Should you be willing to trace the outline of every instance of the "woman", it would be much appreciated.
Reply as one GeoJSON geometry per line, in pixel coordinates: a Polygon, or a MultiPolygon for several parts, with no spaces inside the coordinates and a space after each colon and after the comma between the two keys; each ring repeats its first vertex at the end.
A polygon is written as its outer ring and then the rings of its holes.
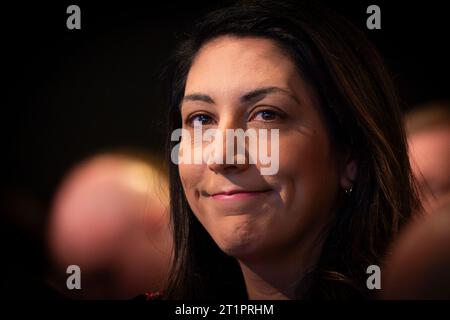
{"type": "MultiPolygon", "coordinates": [[[[169,137],[178,127],[192,132],[196,126],[217,129],[277,129],[279,133],[279,170],[274,175],[262,175],[260,163],[228,164],[214,163],[191,164],[170,162],[170,193],[175,252],[172,273],[165,293],[166,299],[210,299],[223,298],[250,299],[365,298],[369,293],[366,284],[368,266],[379,263],[391,239],[408,220],[417,203],[410,172],[398,104],[391,81],[377,53],[364,36],[343,19],[324,9],[313,5],[298,5],[257,1],[240,3],[211,13],[201,20],[176,52],[172,66],[169,137]]],[[[169,158],[177,142],[171,141],[167,149],[169,158]]]]}

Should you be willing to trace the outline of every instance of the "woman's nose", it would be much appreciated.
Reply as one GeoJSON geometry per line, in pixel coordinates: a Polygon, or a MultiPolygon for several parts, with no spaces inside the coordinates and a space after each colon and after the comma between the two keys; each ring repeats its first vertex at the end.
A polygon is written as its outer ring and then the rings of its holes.
{"type": "Polygon", "coordinates": [[[250,165],[249,160],[247,146],[246,148],[245,130],[240,128],[233,128],[227,127],[218,129],[213,144],[212,151],[208,158],[207,165],[210,170],[216,173],[227,174],[245,171],[250,165]]]}

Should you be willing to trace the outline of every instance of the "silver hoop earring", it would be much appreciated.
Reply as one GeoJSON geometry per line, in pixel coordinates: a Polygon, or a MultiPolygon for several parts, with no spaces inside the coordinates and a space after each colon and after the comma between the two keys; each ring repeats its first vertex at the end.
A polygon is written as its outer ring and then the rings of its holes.
{"type": "Polygon", "coordinates": [[[345,189],[345,193],[348,195],[350,195],[353,189],[353,188],[351,185],[349,188],[345,189]]]}

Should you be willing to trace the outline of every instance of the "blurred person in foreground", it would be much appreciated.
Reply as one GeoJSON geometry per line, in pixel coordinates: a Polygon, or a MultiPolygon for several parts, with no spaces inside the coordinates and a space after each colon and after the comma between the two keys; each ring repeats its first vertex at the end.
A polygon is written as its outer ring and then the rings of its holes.
{"type": "Polygon", "coordinates": [[[419,184],[421,199],[426,212],[430,212],[436,209],[442,204],[450,200],[450,102],[437,102],[423,105],[415,108],[406,115],[405,119],[410,155],[410,160],[413,173],[419,184]]]}
{"type": "Polygon", "coordinates": [[[128,152],[111,152],[94,156],[79,164],[64,180],[55,197],[48,232],[50,254],[54,259],[57,275],[54,279],[56,287],[65,295],[71,298],[96,299],[129,299],[147,291],[155,292],[161,290],[170,264],[171,242],[169,227],[167,180],[162,171],[162,161],[150,156],[128,152]],[[78,265],[81,270],[81,290],[67,290],[65,279],[71,275],[65,273],[68,265],[78,265]]]}
{"type": "Polygon", "coordinates": [[[450,103],[432,103],[415,108],[405,116],[405,120],[410,150],[410,160],[414,175],[419,184],[420,193],[423,206],[423,213],[414,222],[409,225],[394,244],[385,264],[386,270],[383,288],[381,297],[385,299],[450,299],[450,150],[450,103]]]}
{"type": "Polygon", "coordinates": [[[386,270],[383,274],[381,297],[385,299],[450,299],[450,201],[440,206],[428,215],[414,221],[402,234],[394,244],[392,251],[385,265],[386,270]]]}

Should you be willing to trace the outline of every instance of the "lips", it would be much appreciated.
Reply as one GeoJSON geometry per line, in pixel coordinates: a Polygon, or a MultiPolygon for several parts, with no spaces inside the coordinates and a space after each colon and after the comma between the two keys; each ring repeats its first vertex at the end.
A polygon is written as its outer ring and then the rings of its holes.
{"type": "Polygon", "coordinates": [[[260,190],[254,190],[234,189],[236,190],[223,191],[211,194],[210,197],[214,199],[221,200],[236,200],[241,199],[252,198],[268,192],[272,190],[268,189],[260,190]]]}

